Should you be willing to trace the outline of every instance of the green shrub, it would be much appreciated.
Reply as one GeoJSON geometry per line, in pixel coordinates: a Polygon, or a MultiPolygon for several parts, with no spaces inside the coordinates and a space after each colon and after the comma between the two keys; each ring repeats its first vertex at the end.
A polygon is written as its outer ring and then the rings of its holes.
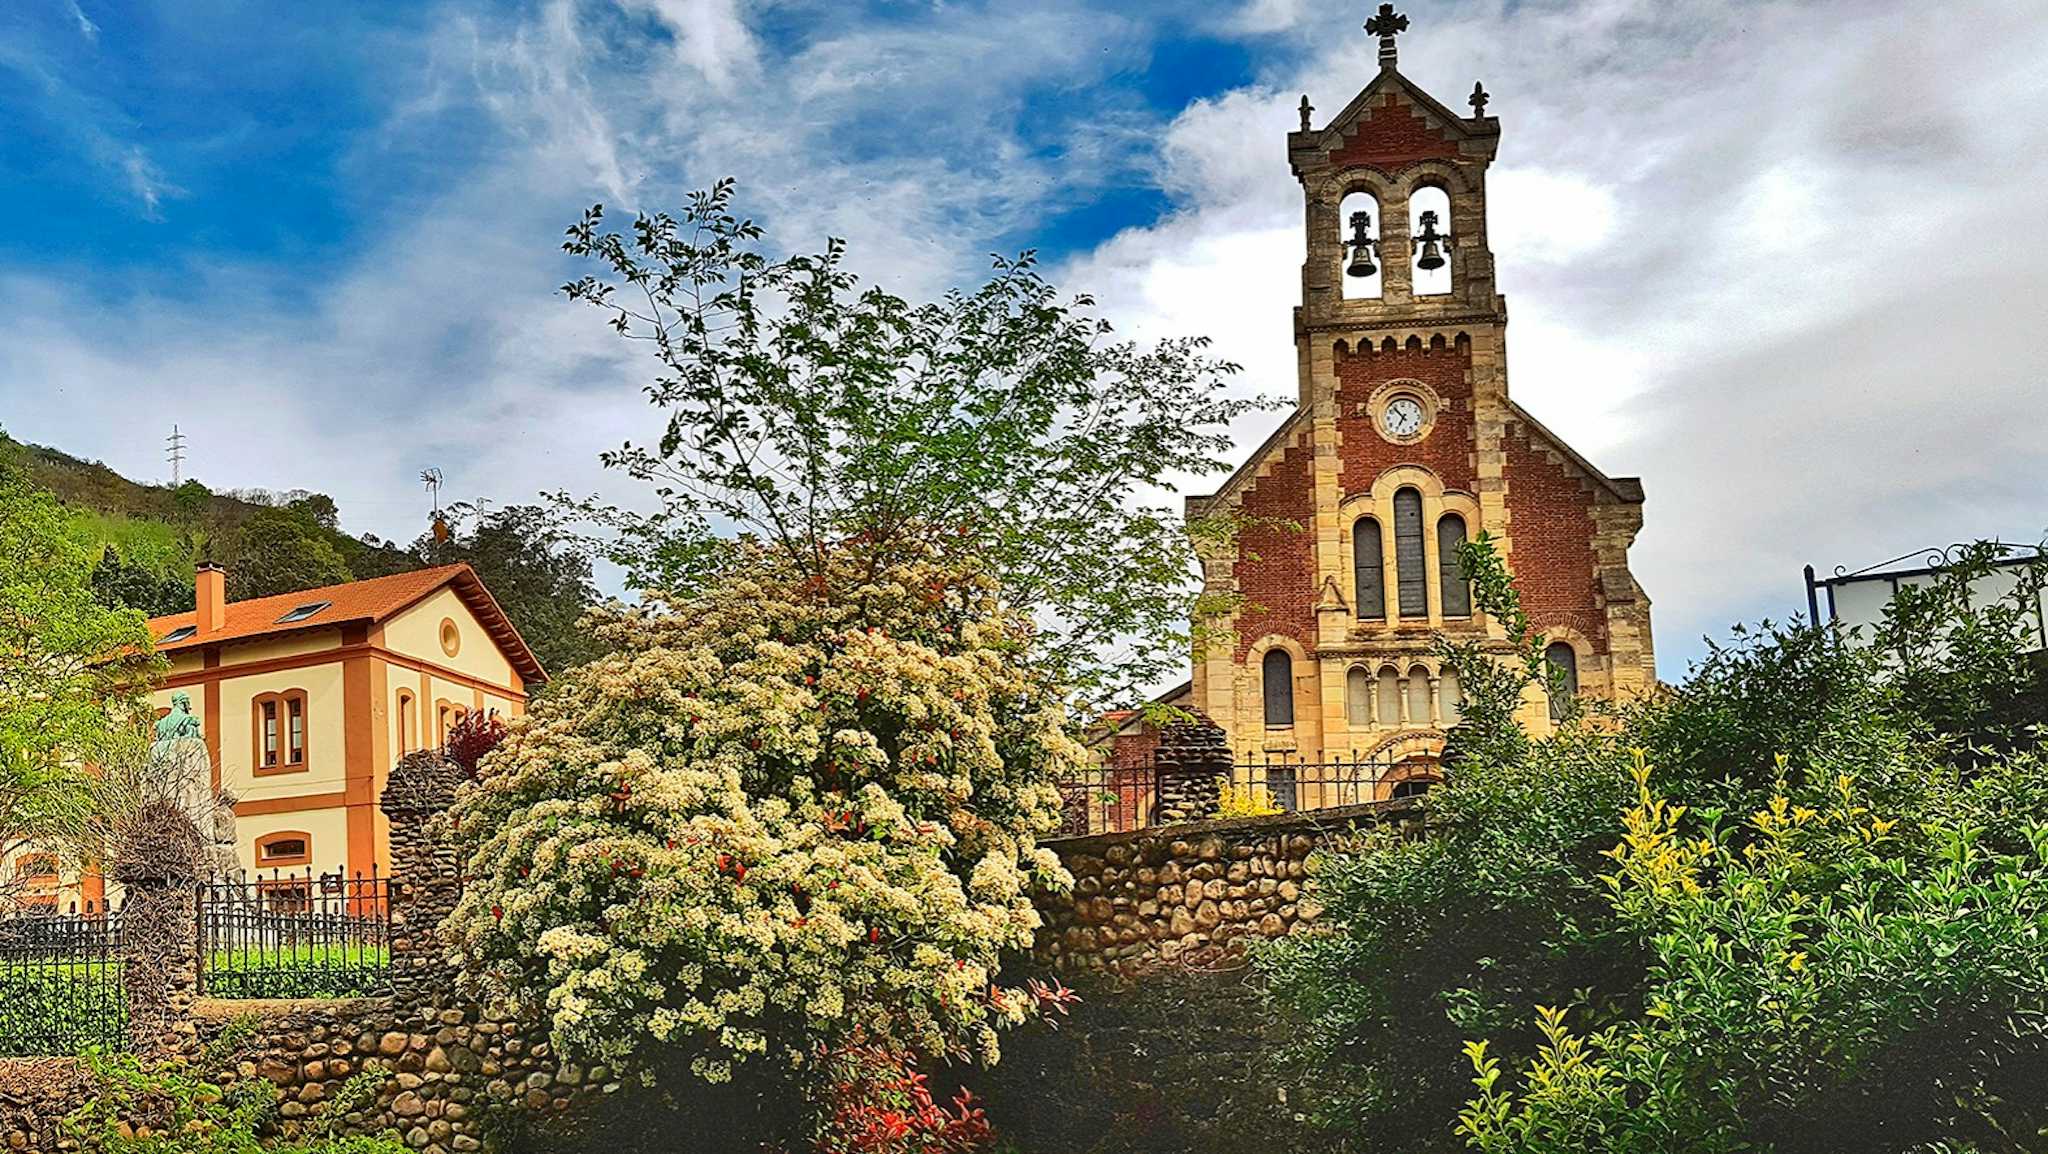
{"type": "MultiPolygon", "coordinates": [[[[131,1055],[86,1054],[82,1061],[97,1090],[93,1099],[63,1121],[66,1137],[95,1154],[403,1154],[408,1149],[394,1134],[377,1137],[345,1137],[323,1134],[286,1139],[258,1137],[276,1115],[277,1093],[267,1082],[243,1081],[224,1088],[175,1065],[147,1064],[131,1055]]],[[[337,1099],[349,1099],[347,1087],[337,1099]]]]}
{"type": "MultiPolygon", "coordinates": [[[[1257,959],[1299,1039],[1292,1056],[1317,1120],[1369,1150],[1504,1150],[1906,1150],[1942,1139],[2007,1150],[2032,1145],[2048,1038],[2048,990],[2036,980],[2048,953],[2031,928],[2048,794],[2041,771],[2041,675],[2021,613],[1968,595],[1992,556],[1979,548],[1894,612],[1870,639],[1797,625],[1738,630],[1670,691],[1629,707],[1599,710],[1541,741],[1512,731],[1507,709],[1477,710],[1449,779],[1425,799],[1430,836],[1410,843],[1383,835],[1314,859],[1313,893],[1326,907],[1321,931],[1270,944],[1257,959]],[[1684,902],[1643,903],[1627,870],[1645,813],[1660,813],[1673,844],[1697,850],[1684,902]],[[1820,991],[1806,1019],[1774,1018],[1790,972],[1820,991]],[[1641,765],[1656,766],[1655,792],[1646,794],[1641,765]]],[[[1452,649],[1463,681],[1507,699],[1540,670],[1452,649]]],[[[1540,654],[1506,581],[1474,581],[1484,609],[1540,654]]],[[[1493,573],[1480,543],[1467,571],[1493,573]]]]}

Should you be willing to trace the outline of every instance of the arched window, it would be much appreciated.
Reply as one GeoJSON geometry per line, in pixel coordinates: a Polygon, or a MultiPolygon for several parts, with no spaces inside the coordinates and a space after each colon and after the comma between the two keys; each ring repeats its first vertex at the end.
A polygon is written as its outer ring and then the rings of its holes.
{"type": "Polygon", "coordinates": [[[1442,720],[1445,727],[1457,724],[1462,719],[1462,692],[1457,673],[1454,669],[1447,666],[1443,671],[1439,684],[1439,696],[1442,720]]]}
{"type": "Polygon", "coordinates": [[[1546,660],[1555,670],[1551,680],[1554,688],[1561,681],[1562,693],[1552,691],[1550,711],[1553,720],[1561,720],[1567,711],[1570,700],[1576,696],[1579,689],[1575,650],[1569,643],[1558,641],[1547,645],[1544,655],[1546,660]]]}
{"type": "Polygon", "coordinates": [[[1418,490],[1410,487],[1398,490],[1393,497],[1394,527],[1399,614],[1405,619],[1427,618],[1427,575],[1423,540],[1422,499],[1418,490]]]}
{"type": "Polygon", "coordinates": [[[1347,722],[1354,727],[1368,727],[1373,721],[1373,679],[1366,669],[1353,666],[1346,675],[1346,696],[1347,722]]]}
{"type": "Polygon", "coordinates": [[[1383,220],[1379,203],[1372,193],[1362,191],[1349,194],[1341,201],[1338,224],[1342,249],[1342,299],[1372,299],[1381,297],[1384,283],[1383,253],[1378,243],[1383,220]],[[1361,225],[1365,243],[1361,261],[1361,225]],[[1360,222],[1359,213],[1364,213],[1364,220],[1360,222]]]}
{"type": "Polygon", "coordinates": [[[296,689],[277,693],[259,694],[252,699],[252,744],[254,773],[260,775],[299,771],[307,768],[308,750],[307,728],[308,698],[306,691],[296,689]]]}
{"type": "Polygon", "coordinates": [[[1467,541],[1467,531],[1464,519],[1455,513],[1440,516],[1437,527],[1442,614],[1446,617],[1469,617],[1472,613],[1471,589],[1459,555],[1459,547],[1467,541]]]}
{"type": "Polygon", "coordinates": [[[1395,799],[1418,797],[1428,792],[1435,783],[1430,777],[1408,777],[1394,784],[1390,796],[1395,799]]]}
{"type": "Polygon", "coordinates": [[[1426,186],[1413,190],[1409,199],[1410,262],[1413,294],[1417,296],[1446,294],[1452,291],[1451,258],[1451,204],[1447,193],[1439,187],[1426,186]]]}
{"type": "Polygon", "coordinates": [[[1426,725],[1431,723],[1432,717],[1428,670],[1418,664],[1409,670],[1405,688],[1407,698],[1409,719],[1416,725],[1426,725]]]}
{"type": "Polygon", "coordinates": [[[1402,696],[1399,672],[1391,666],[1383,666],[1378,676],[1378,693],[1379,721],[1382,726],[1391,727],[1397,726],[1402,720],[1402,696]]]}
{"type": "Polygon", "coordinates": [[[397,732],[397,743],[400,756],[418,749],[417,712],[416,697],[411,691],[401,689],[396,694],[397,732]]]}
{"type": "Polygon", "coordinates": [[[282,831],[260,837],[255,844],[256,863],[259,868],[270,868],[307,865],[312,862],[310,834],[300,831],[282,831]]]}
{"type": "Polygon", "coordinates": [[[1291,727],[1294,723],[1294,712],[1291,655],[1284,649],[1274,648],[1265,653],[1262,664],[1262,685],[1265,725],[1270,728],[1291,727]]]}
{"type": "Polygon", "coordinates": [[[1362,620],[1385,620],[1384,561],[1382,534],[1379,521],[1366,516],[1355,523],[1353,533],[1354,573],[1354,598],[1357,616],[1362,620]]]}

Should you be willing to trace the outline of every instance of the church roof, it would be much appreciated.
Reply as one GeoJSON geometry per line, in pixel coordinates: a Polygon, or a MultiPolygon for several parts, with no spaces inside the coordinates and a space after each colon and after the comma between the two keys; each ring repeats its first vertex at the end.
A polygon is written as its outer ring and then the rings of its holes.
{"type": "Polygon", "coordinates": [[[199,635],[196,610],[162,616],[148,622],[158,652],[173,653],[229,641],[240,641],[353,624],[376,624],[387,620],[447,587],[468,607],[520,675],[529,683],[548,680],[545,670],[481,580],[467,564],[456,564],[227,603],[221,628],[199,635]]]}

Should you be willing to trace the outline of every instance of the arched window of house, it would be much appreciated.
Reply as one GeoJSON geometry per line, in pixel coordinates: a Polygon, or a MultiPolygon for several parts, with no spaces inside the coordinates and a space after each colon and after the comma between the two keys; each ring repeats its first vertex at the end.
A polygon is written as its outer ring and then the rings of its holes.
{"type": "Polygon", "coordinates": [[[1408,198],[1412,292],[1417,296],[1446,294],[1452,291],[1451,258],[1451,204],[1447,193],[1437,186],[1424,186],[1414,190],[1408,198]]]}
{"type": "Polygon", "coordinates": [[[259,868],[277,868],[310,864],[312,859],[311,848],[311,835],[302,831],[283,831],[261,836],[256,842],[256,861],[259,868]]]}
{"type": "Polygon", "coordinates": [[[1379,299],[1383,290],[1383,254],[1378,242],[1383,221],[1379,202],[1370,192],[1361,191],[1348,194],[1341,202],[1339,216],[1340,242],[1342,246],[1342,299],[1379,299]]]}
{"type": "Polygon", "coordinates": [[[1547,645],[1544,655],[1546,660],[1555,671],[1552,677],[1553,687],[1561,681],[1562,693],[1552,691],[1550,711],[1553,720],[1561,720],[1567,711],[1570,700],[1576,696],[1579,688],[1575,650],[1568,642],[1558,641],[1547,645]]]}
{"type": "Polygon", "coordinates": [[[1427,617],[1427,575],[1424,549],[1421,493],[1413,487],[1406,487],[1396,491],[1393,500],[1394,527],[1399,615],[1405,619],[1423,619],[1427,617]]]}
{"type": "Polygon", "coordinates": [[[1262,685],[1265,725],[1270,728],[1291,727],[1294,723],[1294,712],[1291,656],[1285,649],[1273,648],[1266,653],[1262,662],[1262,685]]]}
{"type": "Polygon", "coordinates": [[[1454,669],[1447,666],[1443,671],[1439,684],[1439,693],[1441,713],[1444,726],[1456,725],[1462,719],[1462,692],[1457,673],[1454,669]]]}
{"type": "Polygon", "coordinates": [[[400,689],[396,696],[397,745],[401,756],[418,749],[417,724],[418,720],[416,697],[411,691],[400,689]]]}
{"type": "Polygon", "coordinates": [[[1367,516],[1355,522],[1353,534],[1354,570],[1354,599],[1359,619],[1379,621],[1385,620],[1384,560],[1382,535],[1379,521],[1367,516]]]}
{"type": "Polygon", "coordinates": [[[1431,700],[1428,670],[1424,666],[1417,665],[1410,668],[1405,684],[1410,721],[1417,725],[1429,725],[1432,720],[1431,700]]]}
{"type": "Polygon", "coordinates": [[[1467,540],[1466,524],[1461,515],[1448,513],[1440,517],[1437,526],[1439,558],[1440,600],[1444,617],[1469,617],[1472,613],[1471,588],[1459,555],[1459,549],[1467,540]]]}
{"type": "Polygon", "coordinates": [[[1397,726],[1403,721],[1401,681],[1398,671],[1393,666],[1382,666],[1378,676],[1378,699],[1379,721],[1382,726],[1391,727],[1397,726]]]}
{"type": "Polygon", "coordinates": [[[308,697],[306,691],[294,689],[281,692],[260,694],[252,698],[252,745],[255,755],[254,771],[258,775],[302,770],[307,767],[308,749],[307,727],[308,697]]]}
{"type": "Polygon", "coordinates": [[[1365,727],[1371,725],[1373,718],[1373,698],[1374,688],[1372,676],[1365,668],[1354,666],[1346,674],[1346,698],[1347,720],[1352,727],[1365,727]]]}

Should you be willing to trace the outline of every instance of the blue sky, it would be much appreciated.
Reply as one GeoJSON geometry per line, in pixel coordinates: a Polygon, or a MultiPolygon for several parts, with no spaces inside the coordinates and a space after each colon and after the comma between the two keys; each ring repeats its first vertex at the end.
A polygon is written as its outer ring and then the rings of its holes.
{"type": "MultiPolygon", "coordinates": [[[[595,455],[654,426],[636,390],[648,366],[552,291],[570,274],[555,245],[585,204],[657,209],[728,173],[778,246],[808,248],[842,235],[862,273],[911,295],[971,282],[990,252],[1036,247],[1059,284],[1095,294],[1118,327],[1142,337],[1204,332],[1245,369],[1245,391],[1291,396],[1301,214],[1283,145],[1303,91],[1329,116],[1371,77],[1374,47],[1358,28],[1370,5],[1302,1],[811,3],[800,0],[477,0],[309,5],[203,0],[17,0],[0,6],[0,425],[146,479],[163,475],[162,438],[175,419],[191,440],[192,472],[216,487],[315,488],[335,495],[350,530],[410,538],[426,512],[416,473],[442,467],[452,496],[522,500],[545,488],[629,494],[595,455]]],[[[2040,304],[2048,289],[2048,91],[2048,23],[2033,0],[1967,0],[1930,25],[1903,1],[1415,0],[1401,66],[1453,105],[1483,77],[1505,131],[1491,186],[1491,235],[1511,313],[1510,380],[1515,397],[1612,474],[1641,474],[1651,498],[1635,567],[1655,600],[1663,672],[1677,676],[1708,630],[1800,607],[1799,566],[1862,563],[1967,536],[2037,537],[2048,522],[2040,304]]],[[[1266,414],[1236,431],[1245,452],[1278,420],[1266,414]]]]}

